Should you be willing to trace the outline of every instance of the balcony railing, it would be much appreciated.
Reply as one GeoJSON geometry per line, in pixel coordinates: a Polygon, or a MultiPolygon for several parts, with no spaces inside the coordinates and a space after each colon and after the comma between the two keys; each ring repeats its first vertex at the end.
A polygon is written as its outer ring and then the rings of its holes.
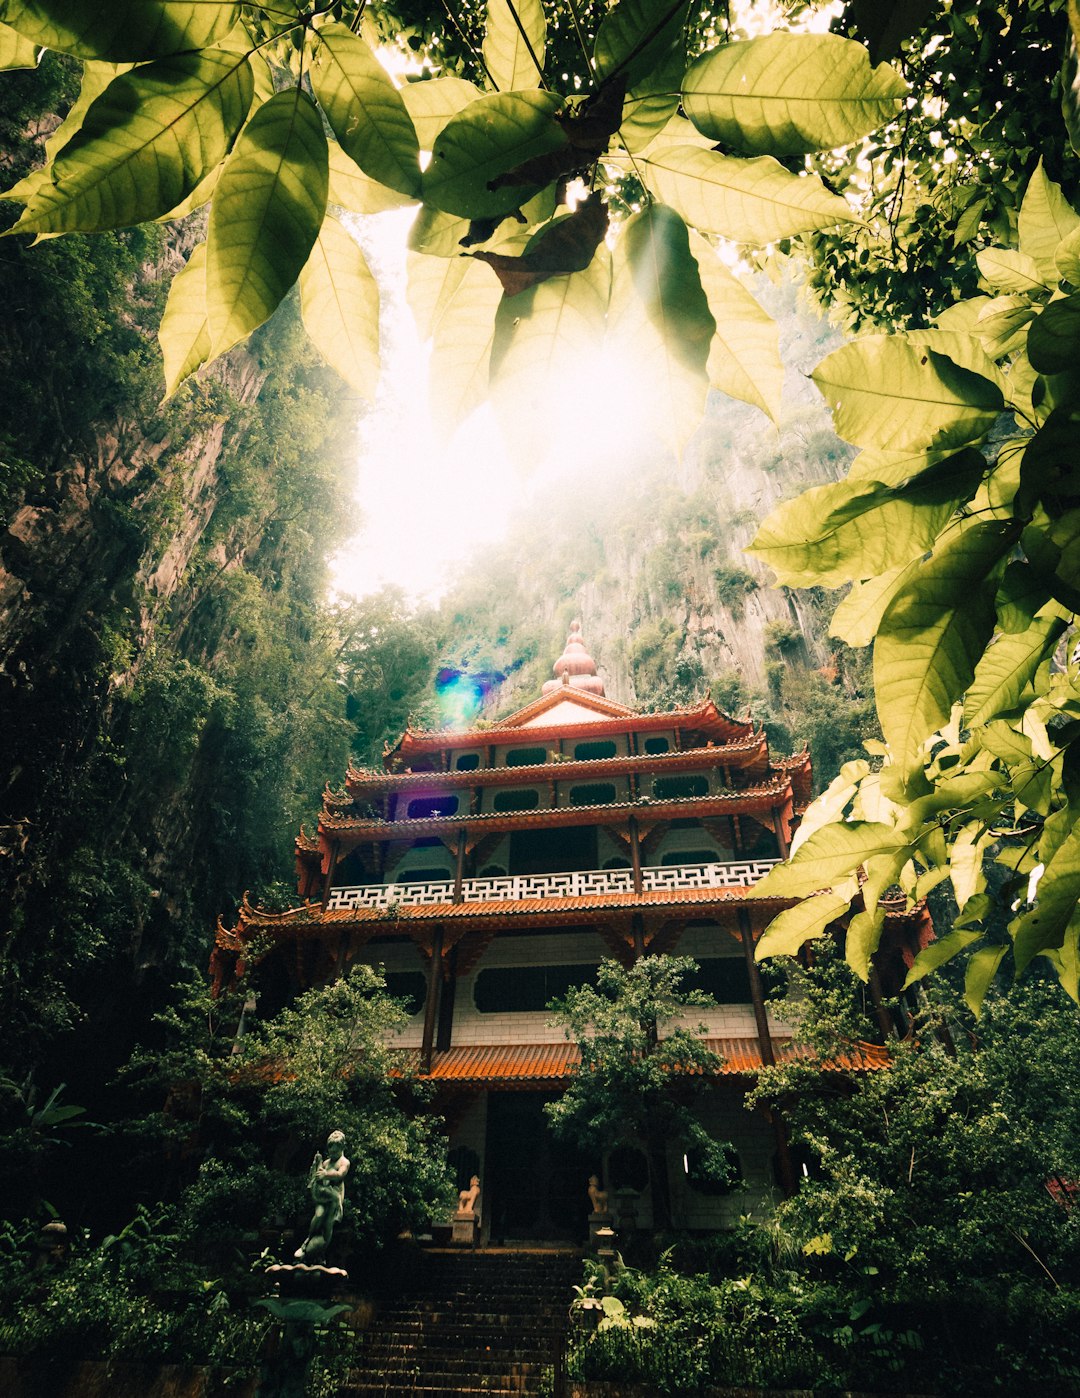
{"type": "MultiPolygon", "coordinates": [[[[509,902],[613,894],[633,894],[633,874],[628,868],[576,872],[475,878],[462,880],[462,902],[509,902]]],[[[737,887],[758,882],[780,861],[772,858],[739,862],[643,867],[641,884],[645,892],[672,890],[701,890],[737,887]]],[[[330,893],[328,909],[377,908],[400,905],[428,905],[452,903],[454,893],[453,879],[334,888],[330,893]]]]}

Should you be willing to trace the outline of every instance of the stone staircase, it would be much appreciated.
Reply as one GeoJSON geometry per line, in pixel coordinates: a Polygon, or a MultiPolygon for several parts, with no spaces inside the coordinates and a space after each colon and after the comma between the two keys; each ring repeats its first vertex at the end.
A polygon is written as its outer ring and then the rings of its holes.
{"type": "Polygon", "coordinates": [[[543,1374],[561,1365],[571,1290],[581,1273],[580,1251],[484,1249],[467,1252],[428,1250],[418,1255],[405,1284],[386,1302],[371,1327],[361,1335],[357,1361],[340,1398],[385,1398],[406,1394],[435,1398],[445,1395],[490,1395],[494,1398],[539,1393],[543,1374]]]}

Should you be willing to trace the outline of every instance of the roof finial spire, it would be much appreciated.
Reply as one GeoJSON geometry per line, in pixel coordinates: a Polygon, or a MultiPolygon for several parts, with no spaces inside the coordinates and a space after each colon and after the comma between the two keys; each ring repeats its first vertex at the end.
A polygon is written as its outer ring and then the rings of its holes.
{"type": "Polygon", "coordinates": [[[571,624],[569,634],[562,654],[553,666],[554,679],[547,681],[542,687],[542,694],[549,694],[558,691],[565,685],[599,696],[604,696],[604,685],[602,679],[597,675],[595,663],[586,648],[581,633],[581,622],[576,618],[571,624]]]}

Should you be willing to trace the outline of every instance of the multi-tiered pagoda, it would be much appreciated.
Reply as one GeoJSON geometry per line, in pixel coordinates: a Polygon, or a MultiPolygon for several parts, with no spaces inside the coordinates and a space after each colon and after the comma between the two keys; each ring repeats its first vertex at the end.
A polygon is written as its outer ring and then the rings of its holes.
{"type": "MultiPolygon", "coordinates": [[[[461,1180],[481,1175],[485,1236],[531,1238],[580,1235],[587,1205],[583,1184],[601,1162],[583,1162],[552,1140],[541,1107],[565,1086],[578,1054],[545,1011],[552,997],[593,978],[599,960],[677,951],[694,957],[719,1008],[702,1013],[711,1047],[724,1058],[707,1125],[714,1135],[733,1142],[746,1192],[731,1200],[695,1180],[693,1165],[673,1142],[668,1167],[675,1222],[694,1229],[721,1226],[775,1186],[792,1183],[781,1130],[740,1106],[747,1073],[797,1052],[789,1030],[766,1003],[753,955],[754,941],[783,903],[745,898],[748,890],[787,852],[792,833],[812,793],[810,754],[772,760],[763,728],[724,715],[711,700],[661,713],[640,713],[609,698],[576,622],[540,698],[503,720],[466,731],[406,731],[377,770],[350,769],[342,793],[327,791],[316,834],[296,841],[301,907],[277,914],[243,904],[235,929],[219,926],[212,964],[219,983],[241,967],[254,938],[261,951],[260,985],[271,1000],[332,978],[359,961],[385,968],[389,989],[415,1011],[400,1043],[436,1090],[461,1180]]],[[[649,1222],[648,1166],[642,1155],[620,1148],[602,1162],[605,1186],[642,1225],[649,1222]]],[[[919,912],[889,916],[888,938],[907,961],[927,935],[928,919],[919,912]]],[[[881,1053],[864,1044],[853,1048],[847,1067],[872,1066],[881,1053]]]]}

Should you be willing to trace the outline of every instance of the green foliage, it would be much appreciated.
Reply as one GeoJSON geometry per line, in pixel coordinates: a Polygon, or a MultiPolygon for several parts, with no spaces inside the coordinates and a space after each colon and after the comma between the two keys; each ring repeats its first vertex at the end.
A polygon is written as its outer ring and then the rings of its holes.
{"type": "MultiPolygon", "coordinates": [[[[1028,183],[1018,218],[1017,243],[978,258],[988,292],[946,312],[937,330],[861,338],[829,357],[814,375],[832,397],[838,429],[864,449],[845,482],[772,514],[753,545],[791,580],[831,585],[850,579],[855,587],[832,623],[834,632],[853,642],[874,635],[874,688],[885,747],[874,747],[884,764],[851,784],[843,805],[829,810],[831,835],[821,830],[754,892],[762,897],[793,888],[828,840],[850,835],[866,812],[890,831],[888,860],[855,842],[830,865],[829,881],[838,895],[862,862],[883,885],[898,878],[910,899],[924,886],[950,877],[967,926],[985,935],[948,941],[947,952],[969,958],[969,1002],[978,1003],[987,975],[1009,954],[1018,974],[1037,956],[1048,959],[1070,996],[1078,997],[1077,849],[1067,836],[1075,818],[1072,770],[1077,704],[1075,655],[1064,638],[1080,607],[1073,564],[1080,513],[1074,508],[1069,423],[1076,410],[1075,353],[1080,345],[1067,293],[1080,273],[1069,251],[1080,219],[1040,165],[1028,183]],[[988,888],[985,864],[994,854],[991,831],[1026,828],[1045,873],[1037,885],[1028,881],[1034,861],[998,890],[988,888]],[[1000,942],[993,911],[1012,905],[1007,942],[1000,942]],[[994,410],[1004,395],[1012,420],[998,425],[994,410]],[[904,391],[904,407],[871,402],[904,391]],[[880,537],[890,543],[870,551],[866,543],[880,537]]],[[[866,975],[880,929],[870,926],[848,946],[852,966],[866,975]]]]}
{"type": "Polygon", "coordinates": [[[579,986],[551,1004],[555,1020],[580,1047],[581,1060],[564,1095],[544,1108],[555,1132],[584,1149],[598,1151],[620,1142],[645,1144],[651,1159],[654,1216],[660,1228],[669,1225],[670,1204],[666,1194],[665,1143],[675,1139],[701,1154],[703,1175],[723,1179],[727,1174],[727,1158],[722,1144],[715,1142],[699,1124],[692,1105],[705,1087],[705,1075],[720,1062],[702,1043],[702,1031],[687,1024],[687,1015],[714,1003],[708,995],[684,988],[683,981],[696,970],[692,958],[648,955],[637,960],[628,971],[610,959],[601,962],[595,985],[579,986]],[[663,1039],[658,1038],[660,1024],[666,1025],[663,1039]],[[688,1082],[684,1074],[691,1069],[697,1070],[688,1082]]]}
{"type": "Polygon", "coordinates": [[[782,375],[774,327],[754,297],[717,261],[706,234],[757,246],[856,219],[852,206],[827,188],[805,162],[809,153],[851,145],[897,114],[907,89],[903,77],[883,63],[871,71],[865,47],[843,36],[781,33],[745,42],[727,13],[659,0],[632,0],[582,16],[566,5],[532,0],[523,16],[502,3],[462,13],[448,35],[429,9],[399,0],[368,17],[358,0],[310,13],[223,6],[157,10],[125,30],[112,20],[90,23],[19,0],[3,9],[13,33],[85,61],[84,98],[47,166],[8,192],[24,206],[14,231],[90,231],[186,213],[211,200],[205,277],[196,269],[181,285],[163,332],[170,386],[265,322],[314,254],[324,313],[308,317],[316,343],[362,392],[373,393],[378,326],[375,300],[356,289],[355,259],[317,248],[332,167],[337,195],[368,210],[418,200],[424,207],[411,235],[413,282],[443,275],[430,260],[480,254],[498,274],[471,264],[450,275],[434,330],[435,398],[444,425],[454,426],[490,382],[523,431],[522,391],[537,396],[551,356],[604,335],[633,342],[647,362],[661,435],[683,443],[702,413],[709,383],[777,415],[782,375]],[[448,98],[399,93],[368,40],[381,34],[421,50],[428,67],[415,89],[457,82],[448,98]],[[550,305],[575,288],[588,294],[589,316],[553,317],[550,305]],[[585,175],[595,191],[589,205],[575,212],[564,202],[568,176],[585,175]],[[603,231],[612,215],[622,226],[611,276],[603,231]],[[104,75],[96,63],[122,53],[131,70],[104,75]],[[350,343],[363,346],[364,374],[349,373],[350,343]],[[487,90],[468,89],[443,66],[463,68],[487,90]],[[432,155],[422,174],[415,112],[432,155]],[[515,354],[507,355],[497,327],[512,323],[515,354]],[[598,236],[567,237],[587,220],[598,236]],[[553,279],[561,283],[538,294],[536,283],[553,279]]]}
{"type": "MultiPolygon", "coordinates": [[[[188,987],[183,998],[161,1017],[165,1044],[153,1052],[139,1049],[125,1072],[129,1081],[161,1095],[184,1083],[198,1105],[202,1155],[196,1176],[180,1194],[177,1218],[190,1237],[233,1235],[262,1227],[272,1217],[299,1221],[307,1206],[306,1167],[313,1151],[322,1147],[329,1129],[342,1129],[351,1165],[341,1243],[342,1249],[380,1247],[407,1227],[416,1227],[452,1204],[444,1141],[434,1119],[409,1113],[409,1080],[399,1075],[390,1042],[408,1015],[385,995],[381,978],[368,967],[357,967],[349,977],[303,994],[273,1017],[245,1009],[242,1037],[236,1037],[240,1005],[233,996],[215,1002],[200,981],[188,987]]],[[[142,1128],[150,1137],[185,1138],[194,1123],[165,1114],[148,1118],[142,1128]]]]}

